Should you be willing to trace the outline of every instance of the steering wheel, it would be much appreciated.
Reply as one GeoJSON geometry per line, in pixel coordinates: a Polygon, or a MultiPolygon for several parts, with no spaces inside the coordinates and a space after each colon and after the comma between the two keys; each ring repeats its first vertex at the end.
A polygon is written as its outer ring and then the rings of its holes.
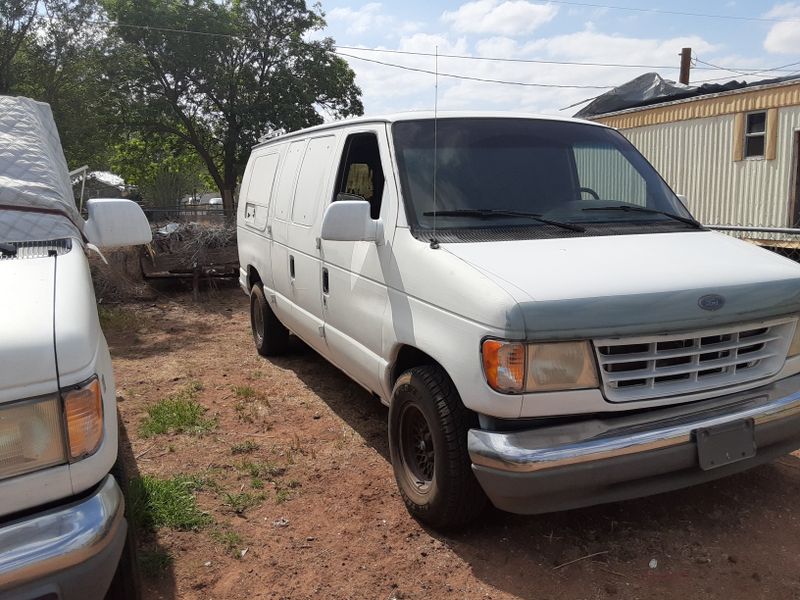
{"type": "Polygon", "coordinates": [[[578,191],[582,193],[584,192],[590,194],[595,200],[599,200],[600,198],[598,193],[591,188],[587,187],[580,187],[578,191]]]}

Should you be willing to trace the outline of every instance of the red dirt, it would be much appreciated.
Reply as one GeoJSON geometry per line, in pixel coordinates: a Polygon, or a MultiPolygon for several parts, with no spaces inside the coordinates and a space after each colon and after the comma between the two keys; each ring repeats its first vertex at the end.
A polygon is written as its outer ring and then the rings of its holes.
{"type": "Polygon", "coordinates": [[[250,338],[246,297],[236,288],[205,294],[198,305],[185,296],[123,307],[137,315],[135,330],[106,331],[114,359],[122,418],[137,472],[167,477],[180,473],[206,475],[219,486],[198,491],[198,501],[217,524],[192,533],[163,529],[140,540],[144,550],[162,549],[173,555],[173,564],[161,575],[145,580],[145,598],[230,599],[380,598],[387,599],[456,598],[724,598],[728,600],[760,598],[800,598],[800,524],[794,502],[800,493],[800,460],[794,456],[716,483],[644,499],[550,515],[525,517],[489,510],[481,522],[465,532],[444,535],[425,529],[408,515],[396,491],[386,446],[386,408],[308,349],[275,361],[258,358],[250,338]],[[215,431],[204,436],[164,435],[142,440],[137,432],[148,405],[194,380],[203,382],[199,400],[220,423],[215,431]],[[240,466],[243,460],[266,462],[287,469],[261,490],[265,499],[239,517],[226,507],[224,492],[255,491],[240,466]],[[229,529],[243,540],[230,553],[214,533],[229,529]],[[252,386],[263,397],[246,403],[235,396],[233,386],[252,386]],[[250,455],[232,455],[230,446],[248,440],[259,443],[259,449],[250,455]],[[290,497],[279,503],[278,488],[290,497]],[[289,521],[286,527],[273,526],[281,518],[289,521]]]}

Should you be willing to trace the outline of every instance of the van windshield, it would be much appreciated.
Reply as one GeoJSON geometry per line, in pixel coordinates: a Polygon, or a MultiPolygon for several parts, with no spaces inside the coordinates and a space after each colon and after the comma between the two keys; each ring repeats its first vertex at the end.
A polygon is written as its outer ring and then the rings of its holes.
{"type": "Polygon", "coordinates": [[[437,235],[458,230],[471,230],[473,240],[476,229],[490,232],[519,227],[528,232],[521,237],[553,237],[697,229],[698,225],[660,176],[623,136],[614,130],[587,124],[548,120],[501,118],[442,118],[436,125],[436,201],[434,206],[434,120],[426,119],[395,122],[392,131],[402,189],[409,221],[416,235],[427,237],[436,223],[437,235]]]}

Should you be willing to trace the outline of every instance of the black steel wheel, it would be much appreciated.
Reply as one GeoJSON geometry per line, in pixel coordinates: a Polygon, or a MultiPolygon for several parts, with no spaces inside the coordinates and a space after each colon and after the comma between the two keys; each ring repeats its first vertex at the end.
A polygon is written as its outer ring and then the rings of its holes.
{"type": "Polygon", "coordinates": [[[252,287],[250,297],[250,306],[251,328],[253,337],[258,353],[263,356],[272,356],[284,354],[288,351],[290,340],[290,334],[288,330],[279,320],[268,303],[260,285],[256,284],[252,287]]]}
{"type": "Polygon", "coordinates": [[[467,448],[467,430],[477,425],[476,415],[464,407],[452,382],[444,370],[436,365],[426,365],[409,369],[399,377],[394,386],[389,412],[389,445],[393,469],[400,493],[410,513],[420,521],[438,529],[450,529],[467,524],[480,514],[488,500],[473,474],[467,448]]]}

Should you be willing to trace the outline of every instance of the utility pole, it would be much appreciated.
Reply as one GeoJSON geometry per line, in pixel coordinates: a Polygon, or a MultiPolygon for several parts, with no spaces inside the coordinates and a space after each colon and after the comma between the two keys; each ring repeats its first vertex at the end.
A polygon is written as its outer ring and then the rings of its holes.
{"type": "Polygon", "coordinates": [[[690,78],[692,48],[682,48],[680,55],[681,56],[679,82],[688,86],[690,78]]]}

